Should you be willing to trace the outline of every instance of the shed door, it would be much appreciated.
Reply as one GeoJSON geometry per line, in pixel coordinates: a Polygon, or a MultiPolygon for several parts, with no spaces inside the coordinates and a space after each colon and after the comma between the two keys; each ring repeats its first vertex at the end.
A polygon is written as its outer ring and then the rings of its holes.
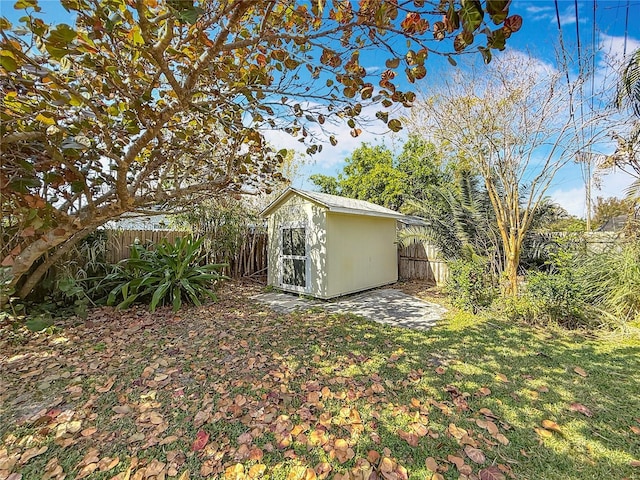
{"type": "Polygon", "coordinates": [[[281,254],[280,256],[281,274],[280,278],[282,287],[298,291],[306,291],[309,279],[308,278],[309,265],[307,252],[306,237],[306,230],[304,226],[292,226],[281,228],[281,254]]]}

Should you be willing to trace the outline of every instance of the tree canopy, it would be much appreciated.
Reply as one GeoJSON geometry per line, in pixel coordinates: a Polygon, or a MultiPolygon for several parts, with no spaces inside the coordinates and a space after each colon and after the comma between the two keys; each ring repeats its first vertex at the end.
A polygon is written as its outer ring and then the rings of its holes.
{"type": "Polygon", "coordinates": [[[398,155],[385,145],[372,145],[364,143],[345,159],[345,165],[340,173],[335,177],[320,174],[310,175],[310,180],[323,192],[369,201],[399,211],[408,199],[425,200],[433,197],[433,191],[428,187],[439,185],[449,177],[442,168],[439,155],[433,145],[414,135],[410,135],[398,155]]]}

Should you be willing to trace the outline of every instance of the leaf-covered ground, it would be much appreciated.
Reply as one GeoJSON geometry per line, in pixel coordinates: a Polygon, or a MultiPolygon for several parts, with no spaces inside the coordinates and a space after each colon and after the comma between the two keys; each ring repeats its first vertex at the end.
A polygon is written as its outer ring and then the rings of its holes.
{"type": "Polygon", "coordinates": [[[33,335],[21,342],[6,324],[0,334],[0,479],[53,479],[274,478],[291,480],[320,478],[357,479],[560,479],[640,478],[640,340],[632,339],[605,340],[511,325],[501,320],[457,315],[427,333],[388,327],[353,317],[312,311],[290,315],[278,315],[247,298],[257,289],[229,284],[220,294],[220,303],[184,310],[176,316],[166,309],[152,314],[141,308],[123,312],[106,309],[93,311],[86,322],[69,321],[54,333],[33,335]]]}

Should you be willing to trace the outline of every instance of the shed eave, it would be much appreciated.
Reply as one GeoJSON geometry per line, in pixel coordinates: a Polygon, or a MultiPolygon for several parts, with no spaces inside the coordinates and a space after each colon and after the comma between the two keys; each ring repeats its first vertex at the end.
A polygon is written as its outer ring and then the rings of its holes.
{"type": "Polygon", "coordinates": [[[405,217],[404,215],[399,213],[395,215],[383,212],[370,211],[341,207],[332,206],[328,208],[329,212],[333,213],[337,213],[368,216],[384,218],[391,218],[399,220],[405,217]]]}

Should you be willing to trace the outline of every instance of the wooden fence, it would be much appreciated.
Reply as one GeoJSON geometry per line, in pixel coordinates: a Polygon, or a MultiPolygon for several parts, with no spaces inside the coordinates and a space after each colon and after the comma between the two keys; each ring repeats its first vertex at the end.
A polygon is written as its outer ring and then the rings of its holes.
{"type": "MultiPolygon", "coordinates": [[[[234,278],[266,274],[267,260],[267,236],[263,233],[249,233],[234,255],[225,262],[229,264],[223,273],[234,278]]],[[[137,242],[141,244],[157,243],[164,239],[174,243],[177,238],[187,235],[189,232],[161,230],[106,230],[106,261],[110,263],[116,263],[124,259],[129,258],[131,245],[137,242]]],[[[207,254],[207,260],[216,263],[222,263],[222,259],[216,258],[214,254],[207,254]]]]}
{"type": "Polygon", "coordinates": [[[449,273],[448,268],[444,260],[440,259],[437,250],[433,245],[419,243],[415,243],[408,246],[398,248],[398,275],[400,280],[404,280],[417,279],[430,281],[438,285],[443,285],[447,280],[449,273]]]}

